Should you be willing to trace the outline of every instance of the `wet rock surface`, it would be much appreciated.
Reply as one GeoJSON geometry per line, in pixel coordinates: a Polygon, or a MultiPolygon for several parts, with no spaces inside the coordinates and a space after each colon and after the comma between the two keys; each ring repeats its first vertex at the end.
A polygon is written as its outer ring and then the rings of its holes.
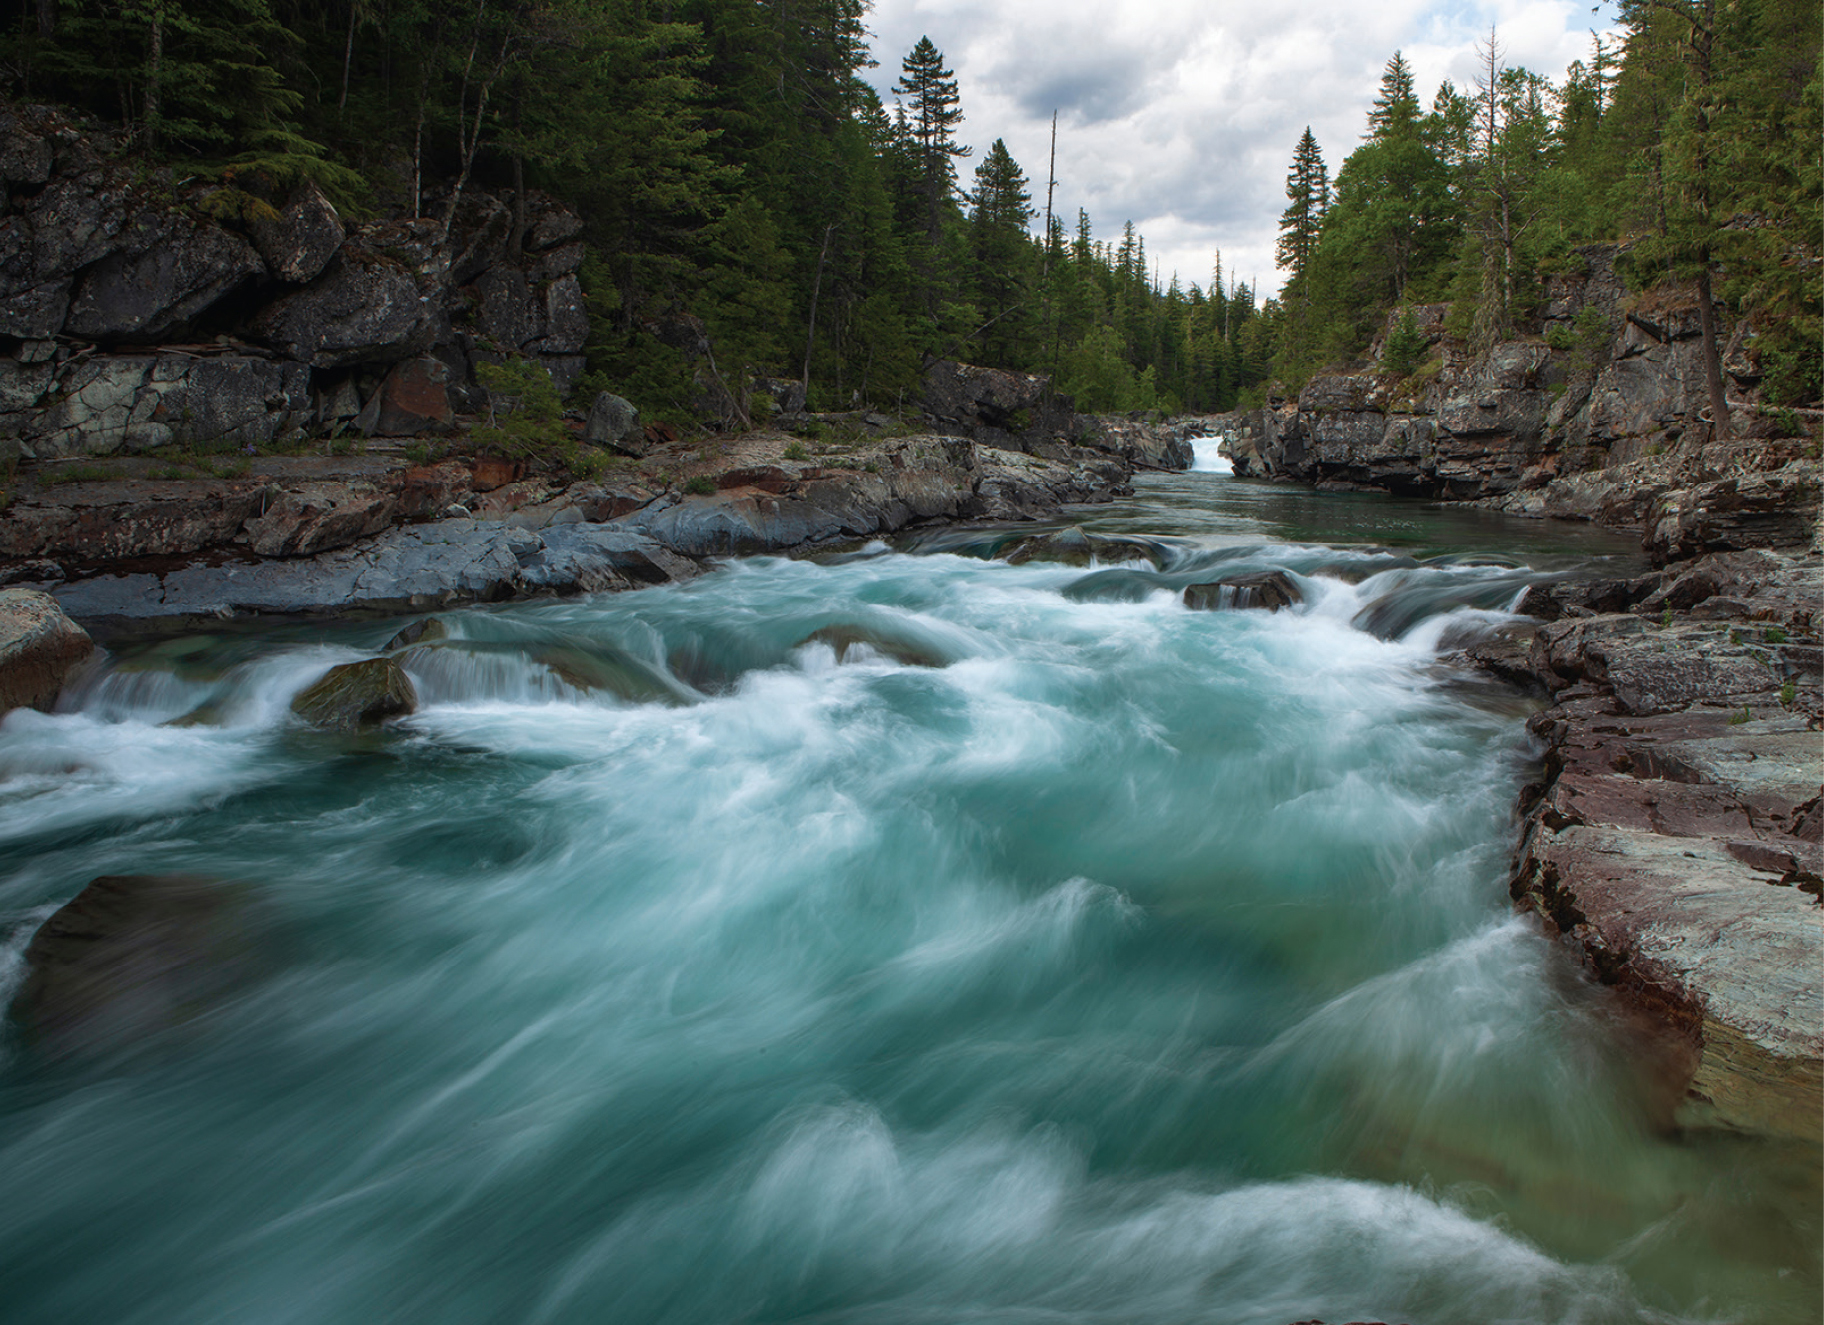
{"type": "Polygon", "coordinates": [[[417,691],[399,663],[389,656],[336,666],[293,699],[291,710],[312,726],[328,731],[354,732],[375,727],[392,718],[409,715],[417,709],[417,691]]]}
{"type": "Polygon", "coordinates": [[[1554,699],[1529,725],[1546,748],[1544,775],[1523,797],[1523,836],[1510,885],[1515,899],[1576,945],[1597,977],[1649,1011],[1675,1038],[1688,1092],[1685,1121],[1816,1139],[1824,1120],[1824,910],[1818,902],[1824,867],[1824,743],[1815,612],[1824,606],[1824,562],[1757,552],[1717,555],[1666,569],[1650,584],[1634,582],[1572,586],[1537,598],[1567,614],[1511,638],[1485,658],[1468,649],[1467,660],[1513,679],[1525,672],[1554,699]],[[1638,610],[1595,612],[1581,602],[1613,606],[1632,597],[1638,610]],[[1529,633],[1524,665],[1515,644],[1529,633]]]}
{"type": "Polygon", "coordinates": [[[1194,610],[1237,610],[1256,609],[1274,612],[1303,602],[1303,596],[1292,578],[1280,570],[1258,574],[1234,577],[1208,583],[1187,586],[1183,595],[1184,605],[1194,610]]]}

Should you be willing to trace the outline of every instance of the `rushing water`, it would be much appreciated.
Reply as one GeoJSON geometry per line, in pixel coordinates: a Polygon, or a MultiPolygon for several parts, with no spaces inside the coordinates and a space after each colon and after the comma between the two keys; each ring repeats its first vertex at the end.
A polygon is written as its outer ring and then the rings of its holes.
{"type": "Polygon", "coordinates": [[[1086,567],[987,560],[1011,534],[957,529],[815,562],[756,558],[681,587],[446,614],[453,637],[407,656],[424,707],[381,735],[337,738],[301,730],[287,702],[328,665],[373,654],[398,623],[276,628],[125,646],[54,715],[14,712],[0,732],[0,999],[11,993],[33,927],[97,874],[186,870],[242,882],[260,913],[260,977],[180,1026],[121,1050],[47,1061],[8,1030],[0,1064],[0,1320],[62,1322],[1288,1322],[1805,1321],[1819,1296],[1817,1152],[1668,1129],[1655,1083],[1608,1001],[1503,896],[1514,796],[1528,766],[1523,703],[1438,663],[1437,646],[1498,620],[1537,573],[1632,564],[1615,540],[1380,499],[1295,493],[1196,473],[1143,479],[1134,502],[1083,511],[1082,523],[1148,559],[1086,567]],[[1184,583],[1269,567],[1293,572],[1309,604],[1282,613],[1185,611],[1184,583]]]}

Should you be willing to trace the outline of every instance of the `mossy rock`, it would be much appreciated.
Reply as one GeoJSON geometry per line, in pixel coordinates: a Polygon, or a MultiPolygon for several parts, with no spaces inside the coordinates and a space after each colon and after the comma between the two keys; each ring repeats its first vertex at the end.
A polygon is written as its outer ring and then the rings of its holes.
{"type": "Polygon", "coordinates": [[[408,715],[417,709],[417,694],[412,682],[394,658],[377,658],[335,667],[293,699],[292,710],[310,724],[322,730],[351,732],[370,729],[392,718],[408,715]]]}

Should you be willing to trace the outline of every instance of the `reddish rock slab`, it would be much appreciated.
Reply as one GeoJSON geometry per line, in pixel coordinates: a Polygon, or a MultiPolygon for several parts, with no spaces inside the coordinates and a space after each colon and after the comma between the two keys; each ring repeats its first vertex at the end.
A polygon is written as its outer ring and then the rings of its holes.
{"type": "Polygon", "coordinates": [[[427,355],[401,362],[391,369],[375,394],[356,421],[356,427],[369,436],[414,436],[422,433],[447,430],[453,425],[454,416],[449,393],[450,369],[441,359],[427,355]]]}
{"type": "Polygon", "coordinates": [[[521,462],[497,458],[479,458],[473,464],[470,485],[474,492],[489,492],[513,482],[518,479],[523,471],[521,462]]]}

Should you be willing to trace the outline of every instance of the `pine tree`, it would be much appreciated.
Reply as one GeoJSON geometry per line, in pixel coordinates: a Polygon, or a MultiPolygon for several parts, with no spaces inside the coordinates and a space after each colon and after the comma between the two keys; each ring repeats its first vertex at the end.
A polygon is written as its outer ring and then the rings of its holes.
{"type": "Polygon", "coordinates": [[[1384,69],[1380,91],[1369,114],[1370,138],[1386,141],[1397,141],[1416,133],[1420,110],[1414,89],[1412,74],[1401,53],[1397,50],[1384,69]]]}
{"type": "Polygon", "coordinates": [[[920,176],[919,188],[925,203],[927,236],[934,244],[938,240],[945,204],[952,200],[956,186],[956,159],[970,156],[972,148],[954,142],[954,128],[963,120],[957,83],[952,72],[944,67],[942,55],[927,36],[923,36],[902,62],[902,76],[893,90],[910,101],[908,125],[920,176]]]}
{"type": "Polygon", "coordinates": [[[986,324],[981,339],[986,364],[1012,368],[1026,347],[1026,338],[1033,321],[1028,303],[1036,251],[1026,228],[1033,215],[1027,179],[1000,139],[996,139],[976,170],[969,229],[975,299],[986,324]]]}
{"type": "Polygon", "coordinates": [[[1329,205],[1328,174],[1317,143],[1308,125],[1296,146],[1292,168],[1287,177],[1286,192],[1289,203],[1280,220],[1280,237],[1276,246],[1276,265],[1290,273],[1293,281],[1302,276],[1316,248],[1324,217],[1329,205]]]}

